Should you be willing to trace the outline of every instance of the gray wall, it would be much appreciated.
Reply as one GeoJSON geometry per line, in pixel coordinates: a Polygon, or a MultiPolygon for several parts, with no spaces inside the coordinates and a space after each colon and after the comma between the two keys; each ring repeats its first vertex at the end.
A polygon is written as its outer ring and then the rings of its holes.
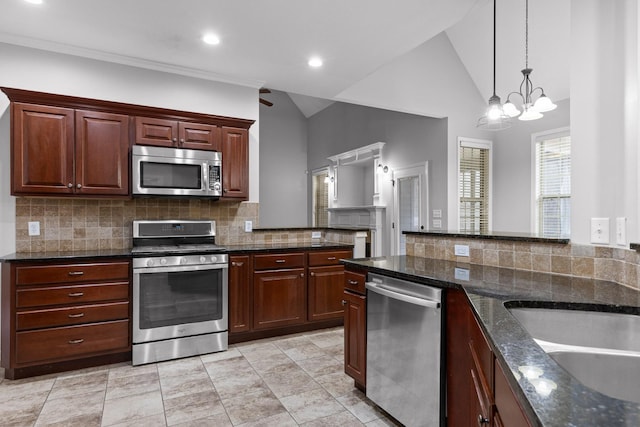
{"type": "Polygon", "coordinates": [[[307,225],[307,120],[287,94],[279,91],[273,91],[262,96],[275,104],[271,108],[260,104],[260,151],[259,155],[260,173],[260,210],[259,219],[261,227],[294,227],[307,225]]]}
{"type": "Polygon", "coordinates": [[[381,161],[392,169],[418,164],[429,160],[429,209],[442,209],[446,219],[447,201],[447,119],[438,119],[344,103],[336,103],[311,117],[308,122],[308,166],[309,170],[329,165],[327,157],[377,142],[385,142],[381,161]]]}
{"type": "Polygon", "coordinates": [[[538,120],[526,122],[520,121],[516,118],[511,128],[492,134],[493,146],[493,203],[492,210],[494,231],[531,232],[532,203],[533,157],[532,144],[531,140],[532,134],[570,126],[570,104],[569,99],[557,102],[558,108],[550,112],[544,113],[544,117],[538,120]]]}

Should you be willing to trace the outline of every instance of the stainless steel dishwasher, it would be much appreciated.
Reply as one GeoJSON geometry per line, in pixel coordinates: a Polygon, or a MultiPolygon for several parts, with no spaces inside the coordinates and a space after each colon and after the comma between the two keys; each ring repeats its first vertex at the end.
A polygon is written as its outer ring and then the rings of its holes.
{"type": "Polygon", "coordinates": [[[367,352],[366,393],[367,397],[407,427],[428,427],[444,425],[444,414],[442,394],[441,344],[442,330],[442,310],[440,289],[385,276],[369,273],[366,285],[367,291],[367,352]]]}

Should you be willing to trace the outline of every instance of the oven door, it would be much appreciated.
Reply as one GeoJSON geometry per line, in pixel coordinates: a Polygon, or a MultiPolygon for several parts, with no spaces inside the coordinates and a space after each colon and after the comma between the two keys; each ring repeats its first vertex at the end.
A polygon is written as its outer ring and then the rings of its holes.
{"type": "Polygon", "coordinates": [[[216,264],[218,265],[160,267],[156,268],[133,268],[133,344],[225,331],[228,327],[228,264],[216,264]]]}

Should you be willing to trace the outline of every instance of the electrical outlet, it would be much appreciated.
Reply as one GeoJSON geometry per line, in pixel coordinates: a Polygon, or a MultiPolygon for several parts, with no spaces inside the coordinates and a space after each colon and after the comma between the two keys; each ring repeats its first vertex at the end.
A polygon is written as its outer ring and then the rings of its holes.
{"type": "Polygon", "coordinates": [[[312,239],[320,239],[321,237],[321,232],[319,231],[312,231],[311,236],[312,239]]]}
{"type": "Polygon", "coordinates": [[[458,280],[469,281],[470,274],[469,269],[456,267],[454,271],[454,278],[458,280]]]}
{"type": "Polygon", "coordinates": [[[591,243],[598,244],[609,244],[609,218],[591,218],[591,243]]]}
{"type": "Polygon", "coordinates": [[[434,209],[432,213],[433,218],[441,218],[442,216],[442,210],[438,209],[434,209]]]}
{"type": "Polygon", "coordinates": [[[626,244],[626,218],[622,217],[618,217],[617,219],[616,217],[616,242],[618,245],[625,246],[626,244]]]}
{"type": "Polygon", "coordinates": [[[252,221],[248,220],[250,221],[245,221],[245,232],[252,232],[252,221]]]}
{"type": "Polygon", "coordinates": [[[454,248],[454,254],[457,256],[462,256],[469,257],[469,246],[467,245],[455,245],[454,248]]]}
{"type": "Polygon", "coordinates": [[[38,221],[32,221],[28,222],[28,232],[29,236],[39,236],[40,234],[40,222],[38,221]]]}
{"type": "Polygon", "coordinates": [[[439,219],[434,219],[433,222],[433,228],[436,229],[440,229],[442,226],[442,221],[439,219]]]}

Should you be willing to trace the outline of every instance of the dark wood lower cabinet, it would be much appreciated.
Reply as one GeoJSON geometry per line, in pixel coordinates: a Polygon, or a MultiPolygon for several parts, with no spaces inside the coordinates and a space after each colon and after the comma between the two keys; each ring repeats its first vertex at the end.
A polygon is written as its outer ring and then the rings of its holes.
{"type": "Polygon", "coordinates": [[[306,318],[306,285],[305,272],[303,268],[294,269],[254,272],[254,282],[253,329],[260,329],[293,325],[305,322],[306,318]]]}
{"type": "Polygon", "coordinates": [[[507,380],[503,369],[498,362],[489,343],[476,319],[466,295],[463,291],[449,289],[446,296],[447,312],[446,322],[447,404],[447,425],[451,427],[468,426],[488,427],[492,426],[505,427],[526,427],[531,425],[525,415],[507,380]]]}
{"type": "Polygon", "coordinates": [[[342,318],[343,314],[344,308],[341,302],[344,288],[344,268],[341,264],[336,266],[309,267],[308,288],[308,299],[309,303],[308,312],[308,320],[312,321],[330,319],[342,318]]]}
{"type": "Polygon", "coordinates": [[[231,334],[241,332],[247,332],[251,330],[252,324],[251,314],[252,312],[252,301],[251,294],[252,290],[251,263],[251,257],[248,255],[237,255],[229,257],[229,297],[228,301],[229,307],[229,331],[231,334]]]}
{"type": "Polygon", "coordinates": [[[359,388],[366,388],[366,296],[345,290],[344,295],[345,306],[344,319],[344,332],[345,342],[344,347],[345,369],[345,373],[352,377],[359,388]]]}

